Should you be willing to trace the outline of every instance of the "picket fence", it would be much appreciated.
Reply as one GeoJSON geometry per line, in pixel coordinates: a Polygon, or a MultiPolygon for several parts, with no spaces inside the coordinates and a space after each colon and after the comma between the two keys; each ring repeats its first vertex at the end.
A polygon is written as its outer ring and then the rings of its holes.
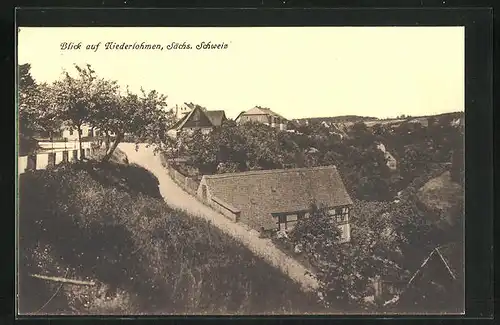
{"type": "Polygon", "coordinates": [[[68,150],[57,151],[53,151],[48,153],[41,153],[18,157],[18,176],[28,171],[41,170],[53,167],[61,163],[66,162],[74,162],[83,158],[89,157],[95,153],[95,149],[90,146],[80,150],[76,149],[68,150]]]}

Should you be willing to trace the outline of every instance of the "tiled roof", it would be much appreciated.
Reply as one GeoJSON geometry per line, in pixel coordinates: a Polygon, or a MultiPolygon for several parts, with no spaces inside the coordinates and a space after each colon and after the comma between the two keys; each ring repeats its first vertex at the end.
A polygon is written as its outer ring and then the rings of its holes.
{"type": "Polygon", "coordinates": [[[276,221],[271,217],[271,213],[290,212],[308,210],[312,203],[323,204],[332,207],[353,204],[345,188],[342,180],[335,166],[255,171],[236,173],[230,173],[204,176],[208,189],[212,195],[232,205],[241,210],[241,219],[256,228],[263,226],[272,227],[276,221]]]}
{"type": "Polygon", "coordinates": [[[210,120],[212,122],[213,126],[221,126],[223,121],[225,118],[225,114],[224,110],[214,110],[212,111],[205,111],[205,113],[210,120]]]}
{"type": "Polygon", "coordinates": [[[195,108],[178,121],[172,126],[172,129],[180,129],[183,127],[185,122],[190,118],[192,114],[196,109],[200,109],[200,113],[201,112],[207,116],[207,117],[213,125],[214,126],[220,126],[225,118],[225,113],[223,110],[219,110],[211,111],[204,110],[198,107],[199,108],[195,108]]]}
{"type": "Polygon", "coordinates": [[[245,112],[241,113],[243,115],[269,115],[285,119],[284,117],[276,113],[269,108],[259,107],[257,106],[245,112]]]}

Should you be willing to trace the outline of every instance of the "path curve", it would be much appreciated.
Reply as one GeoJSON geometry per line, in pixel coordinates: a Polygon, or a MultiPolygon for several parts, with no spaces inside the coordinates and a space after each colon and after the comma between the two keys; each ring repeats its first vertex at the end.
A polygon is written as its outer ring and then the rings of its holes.
{"type": "Polygon", "coordinates": [[[205,219],[225,233],[236,239],[243,244],[255,254],[280,270],[294,281],[300,284],[304,291],[316,291],[318,287],[318,282],[308,269],[294,259],[288,256],[273,245],[270,239],[259,238],[258,232],[252,230],[244,224],[233,222],[223,215],[205,205],[179,187],[170,177],[166,168],[162,166],[159,156],[155,155],[152,147],[147,148],[145,145],[139,145],[139,150],[136,152],[136,145],[129,143],[121,143],[119,147],[127,156],[130,163],[135,163],[147,169],[155,175],[158,179],[160,192],[168,205],[172,207],[181,209],[192,215],[205,219]]]}

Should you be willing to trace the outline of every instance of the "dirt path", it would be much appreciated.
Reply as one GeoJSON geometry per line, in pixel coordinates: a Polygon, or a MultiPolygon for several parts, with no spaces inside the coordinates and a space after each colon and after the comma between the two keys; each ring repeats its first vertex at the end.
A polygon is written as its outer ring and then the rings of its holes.
{"type": "Polygon", "coordinates": [[[316,290],[318,287],[318,281],[313,277],[305,273],[309,272],[304,266],[275,247],[269,239],[258,238],[258,232],[252,231],[246,226],[240,223],[234,223],[221,214],[205,205],[181,189],[169,176],[167,171],[161,164],[159,157],[154,155],[152,148],[147,148],[142,144],[137,152],[134,144],[123,143],[118,146],[123,152],[127,154],[129,162],[138,164],[152,172],[158,178],[160,193],[171,207],[179,208],[186,211],[190,214],[195,215],[211,222],[212,224],[242,243],[258,256],[264,259],[269,263],[280,269],[285,274],[302,286],[303,290],[307,291],[316,290]]]}

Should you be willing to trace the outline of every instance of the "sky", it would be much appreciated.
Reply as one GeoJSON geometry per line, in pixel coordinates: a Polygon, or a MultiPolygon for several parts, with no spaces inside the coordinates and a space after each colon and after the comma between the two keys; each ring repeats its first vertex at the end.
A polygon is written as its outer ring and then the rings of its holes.
{"type": "Polygon", "coordinates": [[[464,111],[465,91],[465,48],[464,27],[233,27],[229,28],[143,27],[83,27],[31,27],[19,29],[18,38],[18,64],[31,63],[31,74],[37,82],[51,82],[59,79],[64,69],[74,74],[73,66],[90,64],[99,76],[115,80],[134,91],[154,89],[168,96],[167,104],[172,107],[183,102],[192,102],[213,110],[224,109],[228,118],[234,118],[241,112],[256,106],[268,107],[287,118],[320,117],[347,115],[373,116],[378,118],[395,117],[402,114],[415,116],[464,111]],[[158,44],[164,50],[106,50],[103,45],[108,42],[158,44]],[[173,42],[191,44],[192,50],[167,50],[167,46],[173,42]],[[226,49],[195,49],[202,42],[227,45],[226,49]],[[81,49],[61,50],[62,42],[81,43],[81,49]],[[87,45],[99,44],[96,50],[86,49],[87,45]]]}

